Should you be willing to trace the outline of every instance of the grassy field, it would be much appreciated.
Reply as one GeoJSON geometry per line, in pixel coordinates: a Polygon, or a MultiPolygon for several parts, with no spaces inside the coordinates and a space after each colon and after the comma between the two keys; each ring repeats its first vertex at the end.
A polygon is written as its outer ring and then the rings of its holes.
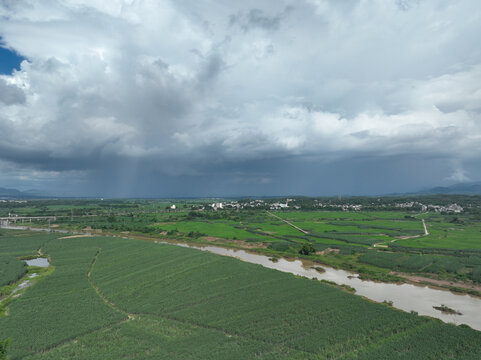
{"type": "Polygon", "coordinates": [[[399,245],[422,248],[438,248],[461,249],[481,249],[481,221],[477,219],[473,219],[467,216],[462,216],[458,215],[444,216],[437,214],[430,214],[425,217],[427,228],[430,234],[419,238],[399,241],[399,245]]]}
{"type": "MultiPolygon", "coordinates": [[[[461,214],[410,211],[399,209],[387,211],[380,205],[376,211],[311,210],[307,211],[267,211],[263,209],[226,210],[212,211],[208,205],[202,211],[198,211],[201,200],[178,202],[176,211],[170,210],[171,201],[114,200],[110,201],[74,200],[57,203],[51,201],[31,203],[37,206],[26,205],[15,210],[19,213],[33,212],[40,215],[62,214],[52,225],[71,229],[147,236],[165,240],[176,240],[233,247],[248,248],[278,256],[297,257],[303,245],[310,242],[317,253],[308,254],[311,260],[360,273],[365,278],[383,281],[404,281],[399,276],[388,273],[393,270],[438,277],[437,279],[481,283],[481,268],[477,260],[481,253],[481,215],[474,210],[461,214]],[[397,261],[387,261],[385,251],[405,254],[396,257],[397,261]],[[424,235],[423,218],[430,235],[424,235]],[[301,231],[285,222],[286,220],[306,232],[301,231]],[[428,254],[436,257],[421,257],[428,254]]],[[[47,221],[36,224],[48,226],[47,221]]],[[[439,196],[438,201],[448,201],[439,196]]]]}
{"type": "Polygon", "coordinates": [[[171,215],[169,221],[154,224],[156,232],[168,231],[181,236],[193,232],[198,232],[205,235],[227,239],[253,240],[267,243],[285,240],[297,243],[308,240],[317,243],[337,245],[341,243],[368,247],[379,242],[388,242],[402,236],[418,236],[424,233],[421,220],[413,218],[406,218],[404,213],[383,212],[373,213],[341,212],[318,212],[278,212],[274,214],[308,232],[308,234],[303,233],[279,219],[265,212],[258,212],[253,216],[249,214],[238,213],[222,219],[209,218],[209,216],[190,218],[183,214],[171,215]]]}
{"type": "Polygon", "coordinates": [[[271,359],[315,359],[334,358],[357,359],[478,359],[481,355],[481,333],[464,327],[459,327],[395,310],[383,305],[372,303],[328,285],[240,261],[195,250],[137,240],[102,237],[59,239],[55,236],[38,234],[27,236],[9,232],[0,237],[3,250],[16,256],[29,255],[39,250],[50,258],[55,270],[10,304],[8,314],[0,318],[0,339],[11,338],[10,358],[41,359],[135,358],[142,359],[229,359],[248,358],[271,359]]]}

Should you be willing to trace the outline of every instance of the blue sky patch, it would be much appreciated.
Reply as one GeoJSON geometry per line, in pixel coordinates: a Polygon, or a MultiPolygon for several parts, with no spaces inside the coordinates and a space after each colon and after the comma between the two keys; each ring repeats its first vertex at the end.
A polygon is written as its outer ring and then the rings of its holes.
{"type": "Polygon", "coordinates": [[[0,46],[0,74],[9,75],[13,72],[14,69],[19,70],[20,68],[20,64],[25,58],[17,54],[13,51],[7,49],[0,46]]]}

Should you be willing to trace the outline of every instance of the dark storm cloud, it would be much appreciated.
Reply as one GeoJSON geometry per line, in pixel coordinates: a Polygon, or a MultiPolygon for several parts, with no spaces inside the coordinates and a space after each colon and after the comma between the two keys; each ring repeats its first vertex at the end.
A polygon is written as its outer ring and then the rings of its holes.
{"type": "Polygon", "coordinates": [[[297,193],[302,194],[380,192],[478,178],[481,147],[481,54],[477,49],[480,11],[476,1],[430,2],[411,0],[338,1],[318,0],[265,2],[157,1],[94,1],[88,0],[36,2],[23,1],[0,3],[0,35],[5,46],[27,57],[20,70],[0,77],[0,184],[56,188],[84,194],[106,192],[116,195],[188,195],[297,193]]]}
{"type": "Polygon", "coordinates": [[[433,176],[443,177],[449,167],[445,167],[445,158],[417,154],[408,156],[354,157],[333,162],[313,157],[308,158],[292,156],[285,158],[262,159],[226,164],[211,164],[203,168],[203,173],[189,176],[170,174],[154,170],[158,163],[154,161],[135,164],[128,162],[124,165],[135,168],[143,176],[131,177],[115,164],[93,174],[91,180],[100,185],[101,190],[96,195],[117,196],[125,196],[130,193],[133,185],[136,190],[136,195],[145,197],[154,196],[166,197],[171,196],[199,196],[199,189],[202,196],[273,196],[281,194],[292,195],[357,195],[362,194],[377,195],[398,192],[399,181],[404,182],[404,191],[416,191],[433,176]]]}

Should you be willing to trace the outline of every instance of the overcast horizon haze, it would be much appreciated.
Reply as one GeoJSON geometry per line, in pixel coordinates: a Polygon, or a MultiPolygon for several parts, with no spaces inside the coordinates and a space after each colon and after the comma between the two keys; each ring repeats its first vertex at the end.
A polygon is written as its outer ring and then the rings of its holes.
{"type": "Polygon", "coordinates": [[[474,0],[364,0],[194,1],[78,0],[56,1],[0,0],[0,188],[37,189],[60,196],[147,197],[191,197],[317,195],[369,195],[414,192],[427,188],[481,180],[481,2],[474,0]]]}

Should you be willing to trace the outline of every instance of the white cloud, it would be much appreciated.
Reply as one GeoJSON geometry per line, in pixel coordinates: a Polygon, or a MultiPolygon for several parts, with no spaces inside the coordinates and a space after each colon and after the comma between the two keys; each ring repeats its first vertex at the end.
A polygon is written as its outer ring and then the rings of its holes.
{"type": "Polygon", "coordinates": [[[185,169],[193,158],[207,162],[214,157],[228,161],[263,158],[279,154],[303,156],[347,157],[360,153],[384,155],[422,153],[441,155],[464,160],[481,151],[481,55],[476,34],[481,33],[480,10],[476,0],[440,3],[409,1],[288,1],[261,3],[253,1],[231,3],[175,1],[23,1],[0,5],[0,34],[7,45],[27,57],[20,70],[0,79],[0,89],[9,89],[0,95],[0,131],[10,135],[0,137],[0,158],[24,166],[34,166],[37,159],[28,160],[29,153],[36,152],[52,158],[52,168],[57,158],[103,156],[123,156],[171,161],[168,167],[185,169]]]}

